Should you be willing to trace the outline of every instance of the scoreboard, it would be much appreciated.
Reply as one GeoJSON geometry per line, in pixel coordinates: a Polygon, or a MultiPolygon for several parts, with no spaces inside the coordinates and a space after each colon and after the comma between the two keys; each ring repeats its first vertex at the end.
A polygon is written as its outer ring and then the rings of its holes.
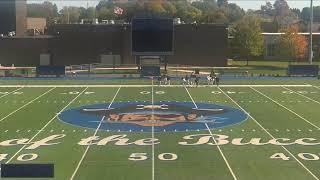
{"type": "Polygon", "coordinates": [[[15,1],[17,0],[0,0],[0,34],[6,34],[10,31],[15,31],[16,29],[16,10],[15,1]]]}
{"type": "Polygon", "coordinates": [[[173,55],[173,51],[174,49],[173,45],[174,31],[174,26],[173,19],[153,18],[136,18],[132,20],[132,54],[135,55],[173,55]]]}

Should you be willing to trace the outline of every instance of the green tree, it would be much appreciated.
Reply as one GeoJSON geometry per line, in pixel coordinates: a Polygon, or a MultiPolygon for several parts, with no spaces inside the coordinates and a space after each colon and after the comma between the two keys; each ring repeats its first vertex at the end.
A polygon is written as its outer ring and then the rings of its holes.
{"type": "Polygon", "coordinates": [[[203,15],[202,18],[202,22],[207,23],[218,23],[223,24],[228,23],[228,17],[225,11],[221,10],[217,10],[217,11],[208,12],[203,15]]]}
{"type": "Polygon", "coordinates": [[[290,10],[295,16],[300,18],[301,17],[301,13],[300,9],[296,8],[291,8],[290,10]]]}
{"type": "Polygon", "coordinates": [[[126,22],[131,22],[131,20],[135,15],[136,14],[140,11],[141,11],[141,7],[138,8],[138,4],[135,2],[127,2],[129,3],[124,3],[118,6],[120,7],[124,10],[122,15],[118,16],[119,18],[128,21],[126,22]]]}
{"type": "Polygon", "coordinates": [[[158,0],[151,0],[147,2],[145,2],[145,9],[147,13],[152,15],[155,16],[160,16],[166,14],[165,12],[166,12],[162,5],[162,1],[158,0]]]}
{"type": "Polygon", "coordinates": [[[79,7],[75,7],[69,6],[71,7],[64,7],[64,8],[60,10],[60,22],[63,23],[77,23],[79,22],[80,12],[81,12],[79,7]]]}
{"type": "Polygon", "coordinates": [[[290,12],[289,7],[286,0],[276,0],[273,5],[274,7],[274,21],[278,21],[285,16],[290,12]]]}
{"type": "Polygon", "coordinates": [[[98,11],[103,8],[112,9],[113,9],[115,3],[111,1],[101,0],[96,7],[96,11],[97,9],[98,11]]]}
{"type": "Polygon", "coordinates": [[[234,29],[233,35],[234,37],[234,42],[233,42],[237,48],[241,56],[246,58],[247,62],[247,66],[248,65],[248,61],[250,57],[255,56],[260,56],[263,52],[264,39],[262,34],[260,18],[259,20],[257,17],[251,16],[245,16],[235,24],[234,29]]]}
{"type": "Polygon", "coordinates": [[[264,16],[270,16],[270,17],[274,16],[274,10],[273,6],[270,2],[266,2],[266,4],[261,6],[261,14],[264,16]]]}
{"type": "Polygon", "coordinates": [[[54,21],[58,16],[58,10],[57,5],[47,1],[46,1],[41,4],[27,4],[27,16],[29,17],[33,17],[46,18],[47,22],[47,24],[52,24],[54,21]]]}
{"type": "Polygon", "coordinates": [[[86,8],[81,7],[79,8],[80,12],[80,16],[79,19],[94,19],[96,16],[96,9],[94,7],[90,7],[86,9],[86,8]]]}
{"type": "Polygon", "coordinates": [[[107,20],[114,19],[116,18],[116,14],[114,14],[114,12],[113,8],[105,7],[103,7],[99,9],[98,12],[98,19],[103,20],[107,20]]]}
{"type": "Polygon", "coordinates": [[[163,4],[163,7],[167,16],[171,17],[175,17],[175,16],[177,12],[177,10],[173,3],[169,2],[167,2],[163,4]]]}
{"type": "Polygon", "coordinates": [[[218,10],[218,7],[216,2],[214,1],[210,1],[206,0],[204,1],[196,1],[192,2],[192,6],[193,6],[200,10],[204,13],[207,13],[218,10]]]}
{"type": "Polygon", "coordinates": [[[223,7],[227,7],[228,4],[228,0],[217,0],[217,3],[220,8],[223,7]]]}
{"type": "Polygon", "coordinates": [[[227,11],[228,15],[227,13],[228,18],[228,22],[231,23],[235,22],[239,20],[245,15],[245,11],[240,7],[237,5],[233,3],[231,3],[229,4],[228,5],[227,11]]]}
{"type": "Polygon", "coordinates": [[[174,2],[174,6],[175,5],[177,10],[176,17],[180,17],[184,22],[189,23],[200,20],[202,15],[202,11],[195,7],[190,4],[189,2],[185,1],[178,1],[174,2]]]}

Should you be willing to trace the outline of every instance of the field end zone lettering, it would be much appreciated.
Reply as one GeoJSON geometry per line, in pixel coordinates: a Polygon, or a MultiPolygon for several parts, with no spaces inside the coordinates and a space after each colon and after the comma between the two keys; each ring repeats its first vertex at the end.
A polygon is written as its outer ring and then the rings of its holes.
{"type": "Polygon", "coordinates": [[[7,159],[8,154],[0,154],[0,162],[7,159]]]}
{"type": "Polygon", "coordinates": [[[62,142],[58,142],[52,143],[54,142],[48,143],[51,141],[57,140],[62,138],[66,136],[65,134],[59,134],[57,135],[53,135],[42,139],[38,141],[30,142],[29,143],[29,139],[23,138],[19,139],[15,139],[7,140],[0,142],[0,147],[2,146],[6,147],[20,145],[31,145],[29,146],[24,149],[31,150],[36,149],[42,146],[47,146],[60,144],[62,142]]]}
{"type": "Polygon", "coordinates": [[[114,142],[115,145],[123,146],[124,145],[138,145],[143,146],[147,145],[158,144],[160,143],[158,139],[148,138],[137,140],[133,142],[129,142],[129,138],[125,138],[128,136],[124,134],[121,135],[115,135],[109,136],[100,140],[99,136],[93,136],[86,138],[82,139],[78,144],[83,146],[94,145],[103,146],[108,144],[112,142],[114,142]]]}
{"type": "Polygon", "coordinates": [[[254,145],[258,146],[263,145],[268,145],[268,144],[281,146],[292,145],[296,144],[310,146],[320,145],[320,142],[313,142],[318,140],[317,139],[311,138],[303,138],[293,141],[287,138],[277,138],[264,142],[260,142],[263,140],[260,138],[252,138],[251,140],[244,142],[243,138],[235,138],[231,140],[228,140],[229,136],[223,135],[215,134],[214,133],[212,137],[210,134],[195,134],[197,135],[192,135],[184,136],[183,139],[189,141],[182,141],[177,144],[189,146],[200,145],[208,144],[206,145],[225,145],[231,143],[231,144],[240,146],[243,145],[254,145]],[[216,144],[213,140],[213,137],[216,142],[216,144]],[[190,140],[194,142],[189,142],[190,140]]]}
{"type": "MultiPolygon", "coordinates": [[[[296,145],[313,146],[320,145],[320,141],[314,138],[302,138],[293,140],[286,138],[278,138],[266,140],[259,138],[243,139],[245,138],[235,138],[231,139],[228,135],[214,134],[212,135],[208,134],[196,134],[184,136],[182,141],[178,142],[179,145],[189,146],[204,145],[223,145],[230,144],[238,146],[249,145],[261,146],[262,145],[275,145],[279,146],[296,145]],[[215,139],[216,143],[213,141],[215,139]]],[[[78,145],[86,146],[91,145],[104,146],[110,144],[121,146],[132,145],[146,146],[160,144],[159,139],[153,138],[148,138],[133,140],[128,139],[126,134],[121,134],[119,135],[113,135],[102,138],[98,136],[92,136],[85,138],[81,139],[78,143],[78,145]]],[[[8,147],[22,145],[30,145],[24,149],[31,150],[39,148],[43,146],[49,146],[56,145],[61,143],[59,140],[65,137],[65,134],[55,134],[37,141],[29,142],[30,140],[26,138],[14,139],[0,141],[0,147],[8,147]]]]}

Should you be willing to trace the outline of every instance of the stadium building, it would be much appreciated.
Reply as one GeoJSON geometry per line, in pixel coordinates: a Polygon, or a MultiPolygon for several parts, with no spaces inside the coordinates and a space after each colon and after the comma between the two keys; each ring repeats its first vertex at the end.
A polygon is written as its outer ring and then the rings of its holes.
{"type": "MultiPolygon", "coordinates": [[[[0,40],[0,60],[3,65],[19,64],[31,66],[36,66],[40,64],[40,54],[50,54],[50,65],[66,65],[79,64],[102,63],[101,55],[112,55],[112,58],[116,60],[118,64],[134,64],[138,63],[136,57],[132,54],[131,43],[131,24],[125,24],[106,25],[102,24],[94,25],[88,24],[57,24],[49,28],[49,35],[43,36],[16,38],[4,38],[0,40]]],[[[174,26],[173,47],[173,55],[162,56],[167,59],[169,64],[197,65],[206,66],[227,66],[227,46],[228,34],[226,25],[206,24],[182,24],[174,26]]]]}

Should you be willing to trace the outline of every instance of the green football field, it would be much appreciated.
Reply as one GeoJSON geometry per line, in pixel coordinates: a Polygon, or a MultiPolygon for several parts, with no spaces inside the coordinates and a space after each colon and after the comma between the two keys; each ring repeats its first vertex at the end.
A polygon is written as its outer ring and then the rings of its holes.
{"type": "Polygon", "coordinates": [[[225,85],[209,87],[191,87],[177,86],[167,87],[155,85],[89,85],[42,85],[26,86],[4,85],[0,86],[0,160],[1,164],[22,163],[53,163],[55,168],[55,180],[62,180],[249,180],[316,180],[320,178],[320,83],[306,84],[299,81],[288,83],[266,84],[262,82],[251,85],[225,85]],[[103,115],[78,112],[100,120],[88,122],[90,126],[83,125],[81,117],[68,117],[81,124],[66,123],[60,116],[66,111],[83,107],[90,107],[96,104],[104,105],[106,109],[112,109],[114,114],[103,115]],[[221,126],[215,121],[201,121],[202,115],[194,118],[193,114],[181,115],[180,111],[190,110],[211,115],[223,109],[213,110],[200,107],[204,106],[212,107],[216,105],[242,113],[240,122],[237,115],[230,117],[235,123],[228,122],[228,117],[221,126]],[[126,105],[135,105],[142,103],[141,107],[151,114],[132,114],[126,111],[126,105]],[[181,109],[174,110],[176,119],[158,113],[158,108],[164,111],[169,110],[165,103],[175,105],[181,109]],[[122,110],[116,111],[119,104],[123,106],[122,110]],[[145,119],[138,122],[136,118],[145,119]],[[166,121],[160,118],[167,117],[166,121]],[[112,123],[110,119],[116,119],[112,123]]]}

